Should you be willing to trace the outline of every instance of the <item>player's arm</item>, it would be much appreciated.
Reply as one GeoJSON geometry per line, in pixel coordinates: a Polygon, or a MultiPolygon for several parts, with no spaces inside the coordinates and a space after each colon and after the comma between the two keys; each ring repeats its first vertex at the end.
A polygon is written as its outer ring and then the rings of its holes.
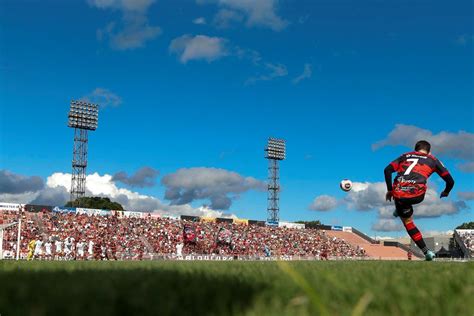
{"type": "Polygon", "coordinates": [[[387,189],[386,198],[387,202],[392,200],[392,189],[393,191],[392,182],[392,173],[396,172],[397,168],[398,169],[400,158],[397,158],[397,159],[391,162],[384,170],[385,181],[387,189]]]}
{"type": "Polygon", "coordinates": [[[440,198],[447,197],[454,186],[455,182],[451,175],[447,169],[441,162],[441,161],[437,160],[436,163],[436,171],[439,176],[445,181],[445,187],[444,191],[440,193],[440,198]]]}

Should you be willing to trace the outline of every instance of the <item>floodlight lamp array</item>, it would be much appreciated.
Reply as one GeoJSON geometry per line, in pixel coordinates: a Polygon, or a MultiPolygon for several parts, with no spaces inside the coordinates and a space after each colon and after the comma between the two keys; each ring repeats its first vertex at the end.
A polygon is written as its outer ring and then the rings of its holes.
{"type": "Polygon", "coordinates": [[[69,127],[82,129],[89,130],[96,130],[98,125],[98,105],[90,103],[83,101],[76,101],[72,100],[70,104],[70,110],[68,116],[69,119],[68,124],[69,127]]]}
{"type": "Polygon", "coordinates": [[[266,152],[266,156],[265,158],[269,159],[282,160],[286,159],[286,144],[285,140],[273,138],[269,138],[267,146],[265,150],[266,152]]]}

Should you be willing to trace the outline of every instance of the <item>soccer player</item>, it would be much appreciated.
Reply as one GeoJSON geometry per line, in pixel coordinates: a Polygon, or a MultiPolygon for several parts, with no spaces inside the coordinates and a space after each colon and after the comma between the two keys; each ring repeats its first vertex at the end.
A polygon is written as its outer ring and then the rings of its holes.
{"type": "Polygon", "coordinates": [[[33,259],[34,252],[35,248],[36,241],[37,240],[33,239],[28,243],[28,250],[27,259],[28,261],[33,259]]]}
{"type": "Polygon", "coordinates": [[[178,258],[182,257],[182,253],[183,247],[184,246],[183,243],[180,242],[176,244],[176,255],[178,258]]]}
{"type": "Polygon", "coordinates": [[[84,260],[84,253],[85,243],[81,240],[79,240],[76,244],[76,251],[77,249],[76,256],[76,261],[77,259],[81,260],[84,260]]]}
{"type": "Polygon", "coordinates": [[[454,185],[454,181],[449,172],[439,160],[430,154],[431,148],[430,143],[424,140],[419,140],[415,146],[415,151],[403,154],[387,166],[384,171],[387,189],[386,200],[391,202],[394,198],[395,208],[393,215],[396,217],[400,217],[409,235],[415,243],[423,252],[427,261],[431,261],[435,256],[434,252],[428,249],[421,233],[413,222],[413,205],[421,203],[423,201],[427,188],[426,181],[435,171],[446,183],[445,189],[441,193],[440,198],[447,197],[454,185]],[[392,186],[392,173],[397,171],[397,175],[392,186]]]}
{"type": "Polygon", "coordinates": [[[102,260],[109,260],[108,256],[107,249],[106,241],[104,241],[101,245],[101,256],[102,260]]]}
{"type": "Polygon", "coordinates": [[[43,247],[43,242],[41,237],[39,237],[38,240],[36,240],[35,246],[33,259],[42,259],[43,254],[42,245],[43,247]]]}
{"type": "Polygon", "coordinates": [[[46,260],[51,260],[52,256],[52,244],[50,240],[51,239],[47,239],[45,243],[44,242],[45,252],[45,256],[46,260]]]}
{"type": "Polygon", "coordinates": [[[54,244],[55,246],[55,252],[56,260],[61,260],[63,255],[62,253],[62,249],[63,243],[60,239],[59,236],[56,236],[56,239],[54,244]]]}
{"type": "Polygon", "coordinates": [[[74,248],[73,250],[74,242],[74,238],[72,237],[67,237],[64,242],[64,246],[65,260],[71,260],[73,256],[73,254],[74,248]]]}
{"type": "Polygon", "coordinates": [[[87,259],[90,260],[94,258],[94,241],[91,239],[90,238],[88,245],[88,255],[87,259]]]}

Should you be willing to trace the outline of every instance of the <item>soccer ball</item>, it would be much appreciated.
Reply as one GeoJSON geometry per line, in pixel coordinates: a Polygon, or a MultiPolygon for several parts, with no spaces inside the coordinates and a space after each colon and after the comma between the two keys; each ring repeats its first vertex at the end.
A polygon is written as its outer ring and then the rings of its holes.
{"type": "Polygon", "coordinates": [[[352,182],[350,180],[346,179],[345,179],[340,182],[340,187],[343,191],[348,192],[352,189],[352,182]]]}

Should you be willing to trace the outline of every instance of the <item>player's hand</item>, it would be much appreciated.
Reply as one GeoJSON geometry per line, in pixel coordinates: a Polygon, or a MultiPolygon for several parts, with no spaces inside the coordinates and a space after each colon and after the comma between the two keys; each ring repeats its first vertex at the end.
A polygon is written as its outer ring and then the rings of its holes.
{"type": "Polygon", "coordinates": [[[386,201],[390,201],[391,203],[393,195],[392,191],[388,191],[386,194],[386,201]]]}
{"type": "Polygon", "coordinates": [[[449,193],[445,191],[443,191],[442,193],[441,191],[440,198],[447,197],[448,197],[449,193]]]}

